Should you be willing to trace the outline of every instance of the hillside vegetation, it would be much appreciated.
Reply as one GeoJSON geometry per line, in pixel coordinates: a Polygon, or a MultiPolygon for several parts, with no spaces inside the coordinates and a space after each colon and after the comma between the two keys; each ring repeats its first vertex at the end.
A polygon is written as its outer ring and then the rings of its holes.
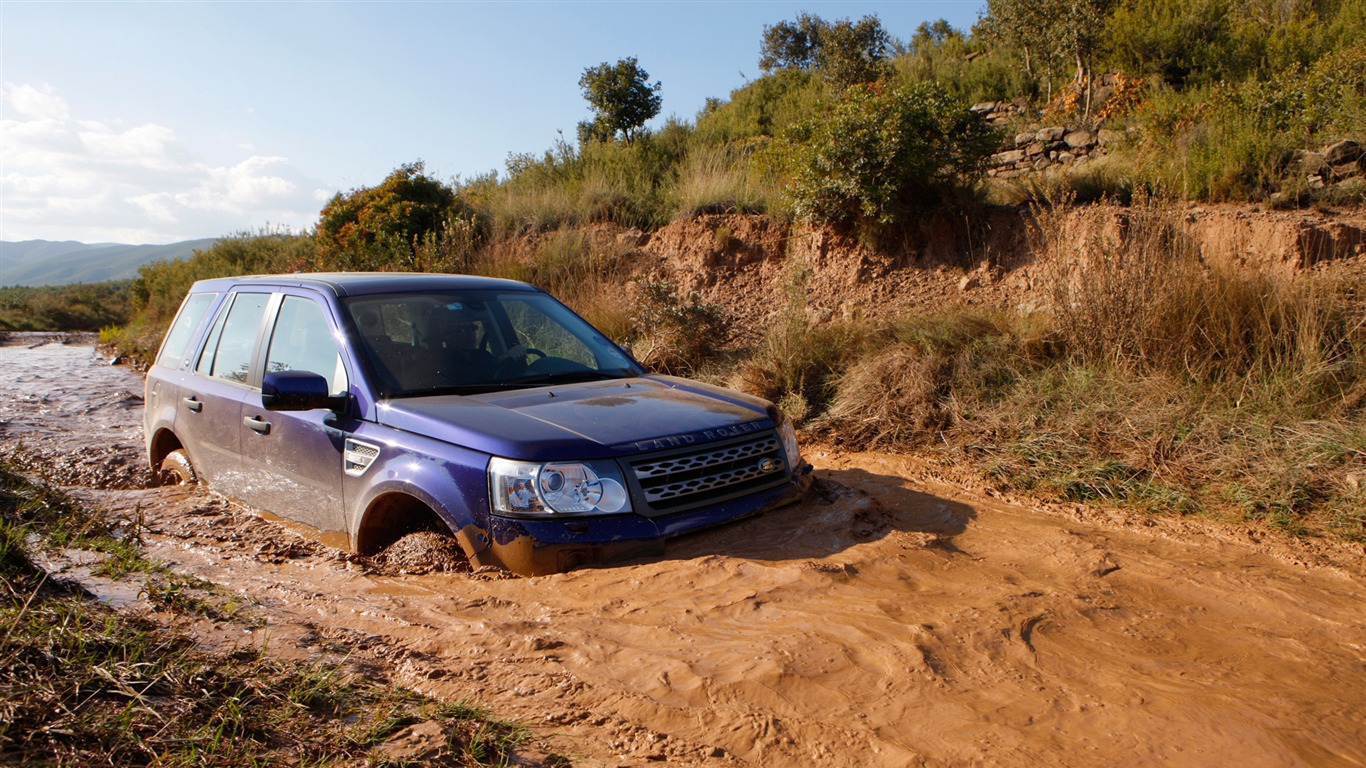
{"type": "MultiPolygon", "coordinates": [[[[131,288],[137,314],[117,342],[150,353],[192,280],[238,273],[349,269],[452,271],[522,279],[551,290],[654,367],[728,383],[778,401],[816,437],[848,445],[929,452],[998,486],[1081,502],[1123,502],[1146,510],[1256,521],[1293,533],[1366,539],[1366,320],[1356,280],[1330,271],[1278,276],[1204,262],[1181,225],[1185,201],[1235,201],[1329,209],[1363,202],[1360,144],[1366,137],[1366,0],[1260,1],[993,2],[986,17],[970,32],[927,23],[899,41],[874,18],[832,21],[805,15],[762,31],[763,76],[712,102],[690,122],[673,118],[650,130],[638,123],[656,91],[634,58],[588,71],[611,77],[645,110],[606,112],[542,153],[510,155],[505,172],[448,184],[428,177],[421,163],[405,164],[375,186],[337,194],[322,211],[316,234],[230,237],[188,261],[148,266],[131,288]],[[737,333],[724,309],[651,273],[636,245],[667,224],[710,214],[759,214],[783,228],[880,252],[896,263],[930,218],[976,222],[999,203],[1030,205],[1031,258],[1049,266],[1046,306],[1014,310],[929,305],[893,321],[822,317],[804,306],[813,264],[789,253],[783,273],[790,301],[770,309],[766,328],[737,333]],[[1008,181],[984,176],[990,157],[1018,131],[1065,123],[1122,135],[1103,159],[1008,181]],[[1079,237],[1062,216],[1080,198],[1130,206],[1122,232],[1079,237]],[[971,105],[1008,99],[1022,105],[1008,122],[988,123],[971,105]],[[1330,162],[1317,149],[1347,147],[1330,162]]],[[[734,233],[718,224],[711,234],[724,250],[734,233]]]]}

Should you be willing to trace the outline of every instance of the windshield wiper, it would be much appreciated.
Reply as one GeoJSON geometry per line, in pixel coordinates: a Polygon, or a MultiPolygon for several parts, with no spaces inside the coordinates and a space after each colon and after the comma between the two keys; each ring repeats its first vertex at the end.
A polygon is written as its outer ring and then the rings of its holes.
{"type": "Polygon", "coordinates": [[[390,398],[426,397],[448,395],[473,395],[499,391],[565,384],[631,378],[638,374],[626,369],[599,371],[583,370],[520,377],[509,379],[437,386],[420,389],[392,391],[384,394],[390,398]]]}
{"type": "Polygon", "coordinates": [[[520,377],[496,382],[495,386],[513,388],[545,386],[574,383],[623,379],[633,377],[635,373],[625,370],[580,370],[520,377]]]}

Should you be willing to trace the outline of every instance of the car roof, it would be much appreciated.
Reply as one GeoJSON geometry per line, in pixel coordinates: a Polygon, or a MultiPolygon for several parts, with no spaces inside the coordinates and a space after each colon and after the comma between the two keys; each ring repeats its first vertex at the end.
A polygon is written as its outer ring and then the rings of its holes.
{"type": "Polygon", "coordinates": [[[538,288],[519,281],[475,276],[432,273],[345,272],[329,273],[301,273],[270,275],[250,275],[202,280],[195,283],[190,292],[221,292],[240,286],[281,287],[309,287],[327,290],[338,296],[352,296],[372,294],[480,289],[487,289],[541,292],[538,288]]]}

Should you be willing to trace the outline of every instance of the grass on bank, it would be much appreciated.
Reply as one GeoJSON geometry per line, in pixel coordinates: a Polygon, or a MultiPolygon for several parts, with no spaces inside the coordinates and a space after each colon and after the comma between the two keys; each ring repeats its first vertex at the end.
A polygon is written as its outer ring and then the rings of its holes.
{"type": "MultiPolygon", "coordinates": [[[[50,487],[28,481],[7,462],[0,464],[0,762],[30,765],[146,765],[169,766],[239,765],[390,766],[419,764],[387,755],[381,746],[409,725],[435,720],[446,733],[445,742],[419,762],[424,765],[506,765],[530,734],[523,726],[497,720],[468,702],[440,703],[353,673],[342,665],[276,661],[256,647],[222,655],[203,652],[187,637],[149,619],[114,611],[91,599],[80,588],[50,576],[32,562],[33,546],[94,549],[118,558],[129,531],[50,487]]],[[[197,580],[171,577],[148,581],[152,604],[221,620],[234,619],[198,596],[209,586],[197,580]]],[[[144,571],[158,568],[144,560],[135,567],[144,571]]]]}
{"type": "Polygon", "coordinates": [[[1051,313],[964,309],[901,319],[881,327],[809,324],[801,313],[773,330],[765,344],[743,363],[731,383],[775,400],[797,403],[811,433],[849,445],[927,453],[947,462],[966,463],[999,486],[1077,502],[1119,503],[1149,511],[1259,521],[1291,534],[1324,534],[1366,541],[1366,311],[1352,284],[1312,272],[1277,277],[1249,269],[1205,263],[1186,234],[1178,208],[1148,200],[1121,211],[1093,208],[1093,217],[1116,217],[1075,231],[1060,211],[1039,210],[1036,253],[1051,269],[1051,313]]]}

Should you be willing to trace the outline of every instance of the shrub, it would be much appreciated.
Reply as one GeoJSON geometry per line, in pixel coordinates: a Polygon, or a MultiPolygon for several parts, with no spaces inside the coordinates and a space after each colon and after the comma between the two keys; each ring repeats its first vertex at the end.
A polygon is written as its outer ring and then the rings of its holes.
{"type": "Polygon", "coordinates": [[[131,315],[131,280],[77,284],[56,286],[0,288],[0,331],[98,331],[112,324],[126,323],[131,315]]]}
{"type": "Polygon", "coordinates": [[[726,343],[728,331],[721,306],[705,301],[696,291],[681,296],[676,285],[667,280],[646,280],[639,283],[639,294],[633,319],[634,338],[633,351],[638,359],[647,366],[665,373],[683,375],[694,373],[726,343]]]}
{"type": "Polygon", "coordinates": [[[671,192],[676,202],[675,219],[710,213],[779,213],[782,209],[781,184],[770,177],[762,163],[756,161],[753,152],[743,147],[724,148],[692,148],[681,165],[677,180],[671,192]]]}
{"type": "Polygon", "coordinates": [[[432,242],[441,235],[444,226],[453,219],[469,219],[472,213],[451,187],[426,176],[421,162],[404,165],[394,171],[378,186],[357,188],[344,195],[338,192],[322,210],[316,234],[320,267],[330,269],[369,270],[418,268],[418,251],[424,242],[432,242]]]}
{"type": "Polygon", "coordinates": [[[877,447],[902,447],[919,444],[960,423],[980,403],[998,400],[1026,371],[1036,369],[1041,362],[1051,358],[1055,350],[1045,339],[1048,331],[1022,316],[958,310],[935,316],[906,318],[870,337],[861,347],[862,351],[834,381],[832,403],[820,425],[838,433],[841,437],[877,447]]]}
{"type": "Polygon", "coordinates": [[[493,231],[500,236],[545,231],[559,226],[608,221],[625,226],[653,227],[667,223],[672,213],[666,200],[666,190],[673,185],[678,166],[684,155],[692,128],[672,120],[657,132],[640,134],[632,142],[585,142],[576,147],[561,139],[539,158],[531,155],[513,155],[508,162],[509,178],[504,184],[484,195],[493,231]]]}
{"type": "Polygon", "coordinates": [[[1302,193],[1303,174],[1294,173],[1282,162],[1290,150],[1317,147],[1348,136],[1360,136],[1366,129],[1366,49],[1356,46],[1327,54],[1310,66],[1291,65],[1262,79],[1250,79],[1180,92],[1158,90],[1135,115],[1146,139],[1140,150],[1145,159],[1144,176],[1151,185],[1163,187],[1190,198],[1216,200],[1265,200],[1277,192],[1302,193]]]}
{"type": "Polygon", "coordinates": [[[1034,96],[1034,84],[1014,58],[1014,52],[1003,46],[985,45],[979,37],[969,37],[941,20],[933,23],[921,23],[903,52],[891,60],[900,83],[936,82],[961,102],[972,103],[1034,96]]]}
{"type": "Polygon", "coordinates": [[[813,323],[799,305],[794,305],[768,332],[756,350],[738,367],[730,383],[735,388],[773,401],[798,423],[812,421],[824,413],[835,393],[837,378],[850,362],[859,357],[874,334],[873,329],[858,322],[813,323]]]}
{"type": "Polygon", "coordinates": [[[780,151],[790,151],[791,195],[796,213],[821,223],[855,227],[868,231],[900,221],[909,210],[961,179],[975,179],[998,141],[982,120],[957,104],[938,87],[921,84],[890,89],[872,86],[854,86],[824,115],[794,127],[780,151]]]}
{"type": "Polygon", "coordinates": [[[988,187],[988,199],[997,204],[1049,206],[1055,201],[1067,200],[1071,204],[1085,204],[1109,201],[1126,204],[1131,201],[1139,175],[1130,158],[1113,155],[1108,155],[1081,165],[1058,166],[1041,173],[1032,173],[1012,178],[993,180],[988,187]]]}
{"type": "Polygon", "coordinates": [[[803,70],[783,69],[771,75],[765,76],[732,91],[727,102],[717,105],[697,117],[695,134],[690,146],[715,147],[741,143],[760,137],[773,137],[781,134],[790,126],[807,119],[816,111],[826,92],[820,79],[803,70]]]}

